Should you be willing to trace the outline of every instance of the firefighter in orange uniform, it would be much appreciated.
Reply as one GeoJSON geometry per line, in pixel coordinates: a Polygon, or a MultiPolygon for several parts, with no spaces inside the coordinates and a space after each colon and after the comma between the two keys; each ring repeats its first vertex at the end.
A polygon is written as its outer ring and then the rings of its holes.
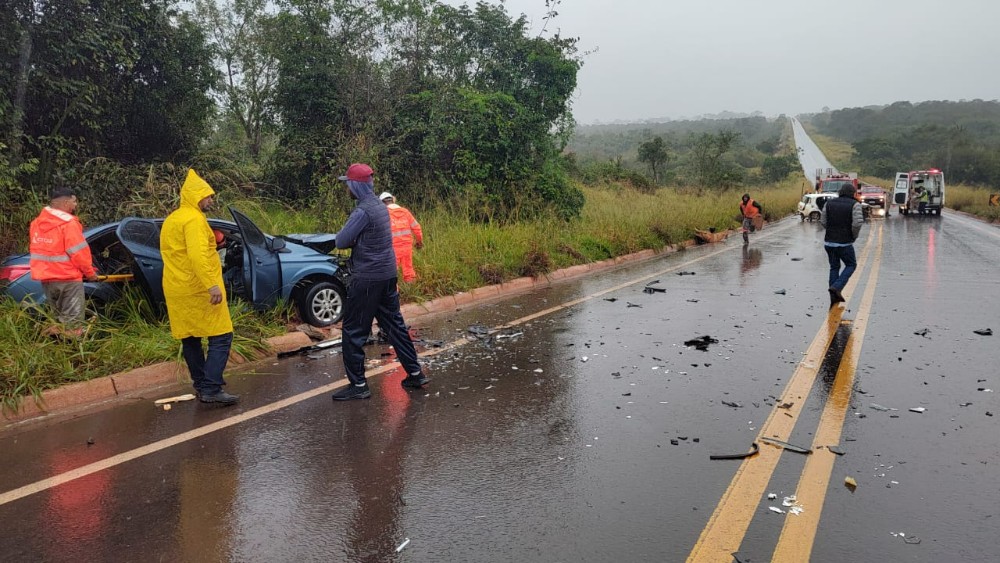
{"type": "Polygon", "coordinates": [[[395,197],[390,192],[383,192],[379,198],[387,207],[389,211],[394,250],[396,258],[397,267],[401,269],[403,281],[409,283],[418,279],[412,261],[413,255],[412,250],[414,246],[418,249],[423,248],[423,239],[421,227],[409,210],[395,203],[395,197]]]}

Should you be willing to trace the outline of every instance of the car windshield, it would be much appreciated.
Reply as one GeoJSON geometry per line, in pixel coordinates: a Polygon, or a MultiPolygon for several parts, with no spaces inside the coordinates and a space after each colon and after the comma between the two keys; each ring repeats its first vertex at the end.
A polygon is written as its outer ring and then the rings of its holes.
{"type": "Polygon", "coordinates": [[[884,191],[880,188],[876,187],[865,187],[861,189],[862,193],[881,193],[884,191]]]}
{"type": "Polygon", "coordinates": [[[844,186],[854,184],[849,180],[836,180],[834,181],[824,181],[822,184],[822,189],[823,193],[837,193],[844,186]]]}

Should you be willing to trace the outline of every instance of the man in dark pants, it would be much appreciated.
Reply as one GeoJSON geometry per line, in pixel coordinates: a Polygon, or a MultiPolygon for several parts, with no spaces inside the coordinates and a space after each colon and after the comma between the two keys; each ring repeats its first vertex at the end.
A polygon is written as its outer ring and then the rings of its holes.
{"type": "Polygon", "coordinates": [[[363,347],[370,335],[373,319],[377,319],[380,329],[385,332],[407,374],[401,383],[404,388],[419,388],[431,381],[423,373],[413,344],[400,311],[399,295],[397,289],[397,271],[388,209],[374,194],[372,169],[367,164],[351,164],[346,175],[338,178],[346,183],[351,196],[358,202],[344,226],[336,236],[337,249],[351,248],[352,275],[347,294],[343,324],[342,356],[350,384],[332,395],[333,400],[367,399],[372,395],[365,379],[365,356],[363,347]]]}
{"type": "Polygon", "coordinates": [[[823,208],[821,214],[821,223],[825,228],[825,248],[830,262],[829,287],[831,308],[838,303],[846,301],[841,293],[857,266],[855,251],[853,245],[859,234],[863,223],[863,214],[861,205],[855,198],[855,189],[853,185],[847,184],[838,191],[838,197],[830,199],[823,208]],[[842,262],[845,269],[839,270],[842,262]]]}

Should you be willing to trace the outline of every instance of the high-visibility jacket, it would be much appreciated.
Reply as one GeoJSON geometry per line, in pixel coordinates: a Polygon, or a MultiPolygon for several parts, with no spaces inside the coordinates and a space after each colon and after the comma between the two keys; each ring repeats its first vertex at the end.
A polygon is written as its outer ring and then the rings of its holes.
{"type": "Polygon", "coordinates": [[[161,229],[160,246],[163,263],[162,283],[172,335],[177,339],[216,336],[232,332],[233,327],[228,308],[220,258],[216,250],[216,237],[198,204],[201,200],[216,193],[194,170],[190,170],[180,193],[180,206],[165,219],[161,229]],[[222,304],[211,305],[208,289],[216,285],[223,293],[222,304]]]}
{"type": "Polygon", "coordinates": [[[742,215],[746,218],[752,218],[758,215],[760,211],[759,210],[756,205],[756,202],[752,199],[748,199],[746,203],[741,202],[740,207],[742,215]]]}
{"type": "Polygon", "coordinates": [[[394,247],[409,248],[415,242],[422,244],[422,230],[420,225],[409,210],[394,203],[387,206],[389,213],[394,247]]]}
{"type": "Polygon", "coordinates": [[[96,276],[90,248],[83,235],[82,225],[76,216],[50,207],[45,207],[34,221],[30,224],[29,235],[30,268],[32,279],[43,282],[56,281],[82,281],[84,277],[96,276]]]}

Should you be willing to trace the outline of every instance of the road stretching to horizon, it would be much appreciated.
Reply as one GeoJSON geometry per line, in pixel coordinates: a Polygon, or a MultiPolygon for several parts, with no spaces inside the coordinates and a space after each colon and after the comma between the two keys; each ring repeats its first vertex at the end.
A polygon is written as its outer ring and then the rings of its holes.
{"type": "MultiPolygon", "coordinates": [[[[860,561],[995,562],[1000,543],[996,528],[1000,497],[996,477],[1000,456],[997,339],[973,331],[997,326],[999,228],[949,211],[940,217],[892,216],[867,222],[858,241],[859,268],[846,292],[846,307],[828,311],[827,264],[819,225],[792,217],[770,224],[744,247],[738,237],[413,323],[432,382],[424,391],[405,391],[390,348],[371,345],[373,399],[333,404],[328,394],[344,380],[340,356],[330,352],[234,367],[228,389],[243,396],[241,406],[225,410],[187,401],[164,412],[152,400],[188,390],[115,403],[71,419],[16,426],[0,433],[1,561],[719,561],[860,561]],[[493,327],[491,337],[473,339],[472,325],[493,327]],[[754,450],[747,459],[710,459],[754,450]],[[704,352],[684,342],[702,338],[704,352]]],[[[809,179],[817,157],[802,160],[809,179]]]]}

